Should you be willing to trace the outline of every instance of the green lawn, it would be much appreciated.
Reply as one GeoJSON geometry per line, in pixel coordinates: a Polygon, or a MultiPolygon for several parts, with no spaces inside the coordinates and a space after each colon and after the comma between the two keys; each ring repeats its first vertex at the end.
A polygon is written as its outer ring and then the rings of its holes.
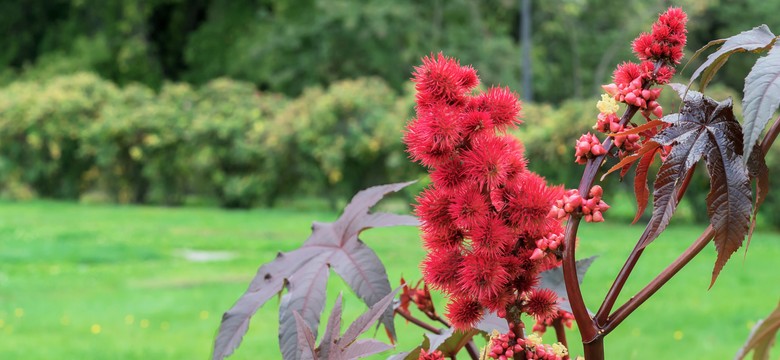
{"type": "MultiPolygon", "coordinates": [[[[0,203],[0,352],[2,359],[207,359],[221,315],[244,290],[259,265],[274,258],[275,252],[293,249],[306,239],[311,221],[332,221],[338,214],[326,212],[282,210],[227,211],[216,209],[80,205],[68,203],[39,201],[28,203],[0,203]],[[190,261],[183,255],[188,251],[229,251],[236,256],[228,260],[202,262],[190,261]]],[[[780,235],[770,232],[757,232],[744,262],[740,251],[727,266],[713,289],[707,290],[715,253],[712,246],[606,339],[607,356],[613,359],[656,359],[661,358],[730,359],[745,339],[753,322],[773,309],[780,298],[780,272],[776,271],[780,252],[780,235]]],[[[594,311],[642,228],[610,223],[582,226],[579,255],[600,255],[585,279],[586,300],[594,311]]],[[[417,265],[423,254],[414,228],[368,230],[363,237],[386,264],[393,284],[397,284],[401,275],[412,280],[420,277],[417,265]]],[[[691,242],[702,229],[688,225],[674,227],[649,247],[626,288],[626,295],[640,288],[691,242]]],[[[231,359],[269,359],[280,358],[276,343],[277,300],[273,300],[256,314],[244,343],[231,359]]],[[[398,350],[411,349],[420,338],[420,332],[400,319],[396,321],[400,336],[398,350]]],[[[347,323],[365,309],[352,294],[345,294],[347,323]]],[[[329,306],[344,286],[334,274],[330,282],[329,306]]],[[[582,353],[575,345],[573,353],[582,353]]]]}

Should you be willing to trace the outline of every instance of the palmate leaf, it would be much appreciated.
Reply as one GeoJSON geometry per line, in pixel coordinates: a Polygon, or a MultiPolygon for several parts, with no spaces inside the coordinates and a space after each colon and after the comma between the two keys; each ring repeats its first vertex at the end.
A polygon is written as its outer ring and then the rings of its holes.
{"type": "Polygon", "coordinates": [[[780,329],[780,303],[777,308],[765,319],[757,323],[753,328],[744,346],[738,352],[735,357],[735,360],[742,360],[753,350],[753,360],[769,360],[769,351],[775,341],[777,334],[780,329]]]}
{"type": "Polygon", "coordinates": [[[756,222],[756,217],[760,207],[768,195],[769,189],[769,170],[765,160],[765,155],[760,145],[756,143],[754,146],[747,164],[750,178],[755,180],[756,186],[752,220],[746,245],[746,252],[747,252],[756,222]]]}
{"type": "Polygon", "coordinates": [[[688,172],[703,158],[706,164],[711,186],[707,199],[710,221],[715,233],[714,242],[718,255],[713,271],[712,284],[730,256],[739,248],[748,232],[751,216],[751,187],[747,168],[742,160],[742,129],[733,114],[731,99],[718,102],[694,91],[686,91],[683,85],[673,85],[684,98],[681,113],[666,116],[662,120],[672,125],[653,137],[652,141],[664,146],[673,145],[672,149],[660,168],[654,184],[654,205],[653,214],[640,242],[640,248],[647,246],[666,228],[676,208],[680,189],[688,172]]]}
{"type": "MultiPolygon", "coordinates": [[[[765,49],[774,44],[776,37],[765,24],[728,38],[724,40],[723,45],[714,52],[708,56],[704,63],[696,69],[691,77],[688,87],[701,75],[702,77],[699,88],[701,92],[704,89],[715,74],[725,63],[732,54],[737,52],[756,51],[760,51],[765,49]]],[[[718,43],[712,42],[705,47],[718,43]]]]}
{"type": "MultiPolygon", "coordinates": [[[[231,354],[240,343],[252,316],[262,305],[286,286],[289,291],[282,299],[280,307],[280,320],[279,343],[284,359],[299,359],[301,354],[298,350],[299,340],[295,311],[303,319],[315,338],[325,298],[325,290],[331,267],[336,271],[368,306],[373,306],[388,295],[391,290],[384,266],[374,252],[358,239],[358,235],[364,230],[375,227],[406,225],[417,226],[419,221],[411,216],[377,213],[369,213],[369,209],[387,194],[398,191],[411,183],[398,183],[369,188],[356,194],[339,219],[332,223],[315,223],[312,227],[312,234],[299,249],[284,254],[280,253],[275,260],[260,267],[248,289],[224,315],[214,345],[213,359],[222,359],[231,354]]],[[[379,317],[392,339],[395,335],[391,308],[384,308],[379,317]]],[[[366,345],[367,348],[373,349],[379,346],[366,345]]]]}
{"type": "Polygon", "coordinates": [[[745,80],[744,95],[742,102],[743,106],[744,158],[749,159],[753,148],[770,119],[780,104],[780,45],[775,44],[767,56],[760,58],[753,67],[745,80]]]}
{"type": "Polygon", "coordinates": [[[372,324],[376,323],[385,311],[390,308],[398,288],[381,299],[351,324],[343,336],[340,335],[342,297],[340,293],[333,308],[320,346],[315,348],[316,337],[310,329],[310,324],[296,311],[292,311],[297,333],[296,353],[299,359],[322,360],[344,360],[355,359],[367,356],[393,348],[379,341],[371,339],[358,340],[357,337],[370,328],[372,324]]]}
{"type": "Polygon", "coordinates": [[[648,203],[649,195],[649,189],[647,185],[647,178],[650,165],[653,163],[656,154],[660,148],[656,147],[651,151],[649,151],[642,155],[637,165],[635,178],[634,181],[634,191],[637,204],[637,212],[633,221],[632,224],[636,223],[641,217],[643,215],[648,203]]]}

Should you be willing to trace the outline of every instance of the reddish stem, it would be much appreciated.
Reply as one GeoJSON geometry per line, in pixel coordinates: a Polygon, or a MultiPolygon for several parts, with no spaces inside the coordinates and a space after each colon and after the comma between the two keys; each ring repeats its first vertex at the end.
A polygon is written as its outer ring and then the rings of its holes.
{"type": "Polygon", "coordinates": [[[696,241],[659,275],[633,297],[627,301],[624,305],[619,308],[608,318],[604,328],[604,335],[612,331],[616,327],[639,306],[643,303],[675,275],[697,255],[707,245],[714,235],[714,230],[710,224],[696,241]]]}
{"type": "Polygon", "coordinates": [[[401,315],[405,319],[410,322],[426,330],[435,334],[441,334],[441,330],[413,316],[409,313],[401,311],[397,308],[394,313],[401,315]]]}
{"type": "MultiPolygon", "coordinates": [[[[709,242],[713,238],[714,233],[712,226],[708,226],[699,238],[682,254],[660,274],[639,292],[622,306],[612,315],[608,318],[604,327],[605,335],[614,329],[618,325],[639,306],[651,296],[701,251],[709,242]]],[[[773,124],[762,141],[761,146],[762,155],[767,153],[780,133],[780,116],[773,124]]],[[[690,181],[692,170],[686,178],[681,192],[678,196],[678,201],[690,181]]]]}
{"type": "MultiPolygon", "coordinates": [[[[634,267],[643,253],[644,247],[642,245],[647,237],[650,233],[651,228],[646,228],[639,240],[616,277],[595,317],[596,323],[598,327],[602,327],[606,324],[608,316],[614,306],[615,302],[634,267]]],[[[688,171],[679,191],[676,198],[676,202],[679,203],[688,187],[695,171],[695,166],[688,171]]]]}
{"type": "MultiPolygon", "coordinates": [[[[581,218],[579,215],[573,215],[569,218],[566,229],[564,244],[568,245],[564,249],[563,266],[564,280],[567,293],[578,328],[584,342],[589,342],[594,340],[597,336],[598,329],[595,323],[591,319],[584,302],[576,272],[576,265],[575,244],[577,231],[581,218]]],[[[578,190],[582,194],[587,194],[595,179],[598,171],[601,165],[613,146],[612,139],[609,137],[602,143],[606,153],[589,160],[584,171],[578,190]]],[[[620,124],[625,125],[635,115],[639,108],[635,106],[628,106],[620,120],[620,124]]]]}

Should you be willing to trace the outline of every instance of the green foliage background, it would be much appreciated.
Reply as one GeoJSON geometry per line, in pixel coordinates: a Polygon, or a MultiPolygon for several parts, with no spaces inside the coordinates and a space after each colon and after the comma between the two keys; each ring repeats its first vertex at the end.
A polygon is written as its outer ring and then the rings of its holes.
{"type": "MultiPolygon", "coordinates": [[[[477,68],[484,85],[504,84],[520,92],[519,0],[464,1],[304,0],[31,0],[0,3],[0,29],[11,35],[0,39],[0,196],[19,200],[39,196],[97,202],[180,204],[218,204],[225,207],[269,206],[301,195],[323,197],[334,208],[365,186],[422,177],[425,172],[408,161],[399,137],[405,122],[413,116],[414,95],[407,79],[422,55],[441,51],[477,68]]],[[[763,23],[780,30],[773,14],[780,13],[780,3],[755,0],[724,1],[712,0],[625,0],[619,7],[606,0],[532,1],[532,71],[535,102],[524,104],[525,124],[515,133],[525,141],[531,168],[554,182],[574,187],[582,169],[571,161],[572,142],[595,122],[595,102],[615,65],[631,58],[629,42],[667,6],[682,6],[690,16],[688,49],[696,49],[713,38],[725,37],[763,23]]],[[[755,55],[735,56],[714,80],[721,85],[710,93],[713,97],[737,96],[755,55]]],[[[709,180],[699,171],[688,196],[692,209],[702,208],[709,180]]],[[[621,184],[615,175],[607,179],[623,199],[630,199],[631,175],[621,184]]],[[[770,167],[780,168],[780,156],[769,154],[770,167]]],[[[780,215],[771,210],[768,222],[780,225],[780,215]]],[[[705,221],[704,211],[692,211],[692,218],[705,221]]],[[[780,201],[771,196],[766,207],[780,207],[780,201]]]]}

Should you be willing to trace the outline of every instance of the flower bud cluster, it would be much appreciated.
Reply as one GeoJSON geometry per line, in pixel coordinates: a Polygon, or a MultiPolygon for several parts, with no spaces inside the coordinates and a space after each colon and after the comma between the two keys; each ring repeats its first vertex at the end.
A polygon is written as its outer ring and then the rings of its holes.
{"type": "Polygon", "coordinates": [[[564,240],[564,234],[550,234],[536,241],[537,248],[535,249],[530,257],[531,260],[537,260],[543,258],[552,252],[556,250],[563,244],[564,240]]]}
{"type": "Polygon", "coordinates": [[[420,354],[418,358],[418,360],[442,360],[446,359],[442,352],[438,350],[433,351],[429,352],[425,349],[421,349],[420,354]]]}
{"type": "Polygon", "coordinates": [[[595,185],[590,189],[587,200],[582,197],[577,189],[572,189],[565,192],[563,198],[556,201],[551,210],[551,216],[562,219],[575,212],[581,212],[587,222],[604,222],[603,214],[611,207],[602,200],[603,190],[601,186],[595,185]]]}
{"type": "Polygon", "coordinates": [[[513,359],[515,353],[521,353],[525,351],[523,339],[516,339],[516,336],[514,332],[510,330],[509,332],[502,334],[494,334],[488,346],[490,346],[488,355],[490,358],[502,360],[513,359]]]}
{"type": "Polygon", "coordinates": [[[670,81],[675,72],[673,65],[678,63],[683,55],[682,49],[686,42],[686,31],[687,16],[681,9],[672,7],[659,16],[658,20],[653,25],[651,33],[643,33],[633,41],[632,45],[634,52],[640,63],[624,62],[617,67],[613,74],[613,83],[603,86],[604,90],[616,100],[639,108],[646,117],[653,115],[660,119],[663,115],[663,110],[657,101],[661,88],[651,89],[652,84],[665,84],[670,81]]]}
{"type": "Polygon", "coordinates": [[[553,326],[554,321],[559,321],[565,326],[572,329],[574,318],[573,314],[567,311],[559,309],[558,313],[554,316],[549,317],[542,319],[536,319],[536,322],[532,329],[532,331],[537,333],[544,334],[549,326],[553,326]]]}
{"type": "Polygon", "coordinates": [[[542,343],[541,337],[535,334],[531,334],[525,339],[517,339],[515,335],[511,330],[505,334],[494,334],[489,344],[489,350],[488,357],[493,359],[504,360],[513,359],[516,354],[522,354],[524,359],[534,359],[559,360],[568,355],[568,351],[565,346],[560,343],[556,343],[551,345],[542,343]]]}
{"type": "Polygon", "coordinates": [[[641,72],[635,73],[636,70],[628,68],[636,64],[626,63],[618,66],[617,72],[623,77],[637,76],[627,81],[618,82],[602,86],[602,87],[609,95],[613,96],[615,100],[636,106],[647,115],[652,114],[659,118],[663,116],[663,110],[657,101],[662,88],[645,89],[643,81],[645,77],[641,72]]]}
{"type": "Polygon", "coordinates": [[[639,149],[641,147],[639,134],[619,134],[624,131],[632,128],[631,126],[627,126],[620,124],[620,119],[614,114],[610,114],[600,113],[596,124],[593,128],[598,131],[608,134],[617,134],[619,135],[613,135],[614,143],[621,151],[629,153],[639,149]]]}
{"type": "Polygon", "coordinates": [[[582,135],[579,140],[577,140],[575,147],[575,162],[579,164],[586,164],[588,159],[606,154],[606,150],[597,137],[589,132],[589,133],[582,135]]]}

